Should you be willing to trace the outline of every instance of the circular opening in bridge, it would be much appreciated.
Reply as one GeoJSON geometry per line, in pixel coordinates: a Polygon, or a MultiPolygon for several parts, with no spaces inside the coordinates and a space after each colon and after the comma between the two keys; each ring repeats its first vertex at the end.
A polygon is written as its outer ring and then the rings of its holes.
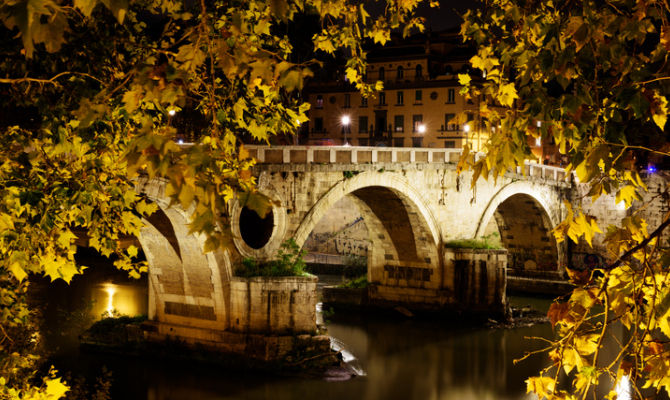
{"type": "Polygon", "coordinates": [[[263,218],[254,211],[246,207],[241,210],[239,222],[241,237],[247,245],[254,249],[259,249],[266,245],[270,239],[274,228],[274,215],[271,209],[263,218]]]}

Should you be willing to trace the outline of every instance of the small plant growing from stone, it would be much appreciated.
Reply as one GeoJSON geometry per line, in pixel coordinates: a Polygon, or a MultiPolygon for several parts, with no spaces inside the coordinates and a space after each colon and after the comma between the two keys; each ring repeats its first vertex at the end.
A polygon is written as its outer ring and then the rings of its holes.
{"type": "Polygon", "coordinates": [[[362,275],[357,278],[345,281],[345,282],[338,286],[342,288],[357,289],[366,288],[368,285],[367,275],[362,275]]]}
{"type": "Polygon", "coordinates": [[[499,234],[497,232],[493,232],[492,234],[484,236],[480,238],[472,239],[464,239],[452,240],[445,243],[445,247],[450,248],[459,248],[482,249],[504,249],[504,248],[501,242],[499,234]]]}
{"type": "Polygon", "coordinates": [[[303,259],[306,252],[298,246],[294,239],[290,238],[282,243],[274,259],[266,262],[259,262],[258,260],[248,257],[243,259],[241,263],[235,270],[235,275],[243,277],[266,276],[305,276],[309,274],[304,270],[306,265],[303,259]]]}

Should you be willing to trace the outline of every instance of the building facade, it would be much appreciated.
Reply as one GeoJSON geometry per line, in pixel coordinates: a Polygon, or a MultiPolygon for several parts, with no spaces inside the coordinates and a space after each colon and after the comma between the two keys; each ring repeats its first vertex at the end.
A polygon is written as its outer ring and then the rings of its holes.
{"type": "Polygon", "coordinates": [[[469,72],[468,60],[473,53],[472,49],[464,46],[456,31],[421,35],[372,50],[368,53],[368,69],[365,79],[369,82],[383,81],[384,90],[369,98],[364,98],[344,78],[344,72],[340,71],[329,77],[321,75],[311,81],[305,91],[306,100],[310,103],[309,122],[302,126],[300,144],[323,145],[341,145],[448,148],[459,148],[466,144],[478,150],[489,134],[483,127],[479,111],[479,99],[467,100],[461,95],[457,75],[469,72]]]}

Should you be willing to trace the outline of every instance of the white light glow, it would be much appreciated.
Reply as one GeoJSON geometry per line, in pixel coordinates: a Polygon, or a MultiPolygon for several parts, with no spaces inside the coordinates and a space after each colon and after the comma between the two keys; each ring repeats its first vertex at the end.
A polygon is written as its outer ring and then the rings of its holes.
{"type": "Polygon", "coordinates": [[[541,138],[537,137],[539,138],[536,138],[535,143],[536,146],[538,147],[542,146],[542,143],[541,138]]]}
{"type": "Polygon", "coordinates": [[[341,121],[342,125],[347,126],[348,126],[350,122],[350,117],[348,115],[344,115],[341,117],[341,121]]]}
{"type": "Polygon", "coordinates": [[[468,133],[470,130],[470,125],[468,124],[464,124],[463,128],[464,132],[468,133]]]}
{"type": "Polygon", "coordinates": [[[116,288],[113,284],[109,283],[110,284],[106,284],[105,291],[108,295],[107,302],[107,306],[105,310],[105,314],[109,317],[113,317],[114,306],[113,303],[113,299],[116,292],[116,288]]]}
{"type": "Polygon", "coordinates": [[[539,119],[536,123],[537,127],[540,128],[542,124],[542,123],[539,119]]]}
{"type": "Polygon", "coordinates": [[[417,130],[419,131],[417,132],[422,134],[426,132],[426,125],[424,124],[419,124],[417,130]]]}
{"type": "Polygon", "coordinates": [[[176,110],[172,109],[171,108],[168,112],[169,116],[174,116],[176,114],[176,110]]]}
{"type": "Polygon", "coordinates": [[[618,400],[632,400],[632,396],[631,389],[630,379],[628,375],[623,375],[616,385],[614,391],[616,392],[618,400]]]}

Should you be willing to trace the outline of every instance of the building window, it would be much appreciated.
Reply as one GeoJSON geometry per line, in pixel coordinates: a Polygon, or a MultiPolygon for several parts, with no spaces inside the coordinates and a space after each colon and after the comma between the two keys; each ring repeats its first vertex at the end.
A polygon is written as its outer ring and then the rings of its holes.
{"type": "Polygon", "coordinates": [[[455,141],[451,140],[446,140],[448,141],[444,141],[444,148],[455,148],[455,141]]]}
{"type": "Polygon", "coordinates": [[[314,131],[317,132],[323,132],[323,118],[321,117],[316,117],[314,123],[314,131]]]}
{"type": "Polygon", "coordinates": [[[445,115],[445,123],[446,131],[458,131],[459,127],[457,123],[455,123],[454,118],[455,118],[455,114],[449,113],[445,115]]]}
{"type": "Polygon", "coordinates": [[[422,115],[420,114],[418,115],[413,115],[412,119],[413,123],[413,132],[418,132],[419,129],[418,128],[421,123],[422,125],[422,115]]]}
{"type": "Polygon", "coordinates": [[[383,81],[385,78],[385,70],[382,66],[380,69],[379,67],[379,73],[378,71],[379,76],[379,80],[383,81]]]}
{"type": "Polygon", "coordinates": [[[358,141],[359,145],[362,146],[368,146],[368,138],[359,138],[358,141]]]}
{"type": "Polygon", "coordinates": [[[379,105],[386,105],[386,101],[385,92],[380,92],[379,95],[379,105]]]}
{"type": "Polygon", "coordinates": [[[397,80],[404,78],[404,71],[402,66],[398,66],[397,69],[397,80]]]}
{"type": "Polygon", "coordinates": [[[404,116],[402,115],[396,115],[394,118],[394,128],[395,132],[404,132],[404,116]]]}
{"type": "Polygon", "coordinates": [[[422,91],[420,90],[416,90],[415,93],[415,103],[421,103],[422,101],[422,91]]]}
{"type": "Polygon", "coordinates": [[[453,104],[454,102],[455,104],[455,89],[448,89],[447,98],[447,103],[453,104]]]}
{"type": "Polygon", "coordinates": [[[403,105],[404,103],[404,93],[402,91],[398,91],[397,94],[397,105],[403,105]]]}
{"type": "Polygon", "coordinates": [[[323,96],[321,95],[317,95],[316,100],[316,108],[323,108],[323,96]]]}
{"type": "Polygon", "coordinates": [[[361,105],[359,106],[363,107],[367,107],[368,105],[368,98],[364,97],[361,97],[361,105]]]}
{"type": "Polygon", "coordinates": [[[423,143],[423,137],[413,137],[412,140],[412,147],[422,147],[423,143]]]}
{"type": "Polygon", "coordinates": [[[368,133],[368,120],[367,116],[361,116],[359,117],[358,126],[358,132],[361,133],[368,133]]]}
{"type": "Polygon", "coordinates": [[[418,81],[418,79],[422,79],[422,65],[420,64],[418,64],[415,69],[415,77],[418,81]]]}
{"type": "Polygon", "coordinates": [[[404,147],[404,138],[394,138],[393,141],[393,147],[404,147]]]}
{"type": "Polygon", "coordinates": [[[344,108],[350,108],[351,98],[350,94],[346,93],[345,95],[344,93],[344,108]]]}

